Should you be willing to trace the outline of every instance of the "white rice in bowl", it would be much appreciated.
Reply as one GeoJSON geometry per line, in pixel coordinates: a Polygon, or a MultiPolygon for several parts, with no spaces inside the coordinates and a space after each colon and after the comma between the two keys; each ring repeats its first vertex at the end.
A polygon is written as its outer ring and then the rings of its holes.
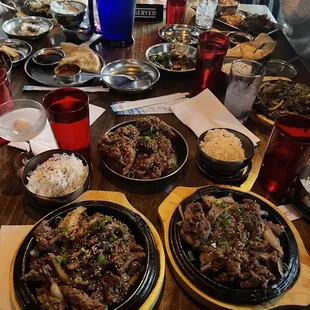
{"type": "Polygon", "coordinates": [[[83,165],[82,160],[78,158],[73,154],[69,155],[65,153],[61,154],[55,154],[45,162],[37,166],[35,170],[29,173],[29,176],[27,177],[28,183],[26,186],[28,190],[35,194],[46,197],[57,197],[69,194],[76,190],[85,180],[88,174],[88,167],[83,165]]]}
{"type": "Polygon", "coordinates": [[[224,161],[240,161],[245,159],[245,153],[241,143],[240,139],[230,132],[224,129],[212,129],[214,130],[209,130],[202,141],[200,141],[200,147],[202,151],[212,158],[224,161]]]}

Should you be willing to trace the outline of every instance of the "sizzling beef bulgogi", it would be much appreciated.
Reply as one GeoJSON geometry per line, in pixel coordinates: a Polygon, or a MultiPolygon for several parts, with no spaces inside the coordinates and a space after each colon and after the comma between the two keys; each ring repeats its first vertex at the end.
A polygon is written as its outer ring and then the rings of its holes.
{"type": "Polygon", "coordinates": [[[263,219],[268,213],[260,208],[259,204],[253,200],[245,199],[240,203],[235,201],[229,196],[218,199],[212,196],[202,196],[200,201],[192,203],[186,205],[184,211],[180,206],[182,221],[178,223],[181,228],[180,233],[183,240],[192,246],[192,250],[188,252],[189,259],[195,261],[195,255],[199,256],[200,271],[209,275],[216,281],[220,283],[230,283],[239,286],[244,289],[255,288],[261,288],[266,289],[270,281],[274,281],[279,274],[283,276],[283,266],[282,259],[284,254],[279,241],[277,237],[285,230],[282,226],[263,219]]]}
{"type": "Polygon", "coordinates": [[[79,207],[62,219],[55,219],[61,222],[54,228],[50,227],[47,221],[43,221],[34,232],[36,247],[30,252],[29,271],[22,279],[27,282],[37,282],[36,295],[43,309],[51,309],[60,310],[64,309],[97,310],[105,310],[121,303],[134,283],[138,280],[139,276],[144,269],[144,249],[136,243],[134,237],[125,224],[112,217],[98,213],[88,216],[84,207],[79,207]]]}
{"type": "Polygon", "coordinates": [[[106,162],[109,167],[120,174],[133,178],[140,179],[155,179],[173,172],[177,167],[177,160],[175,151],[172,146],[171,139],[175,137],[174,133],[168,125],[157,117],[146,117],[137,120],[134,125],[127,125],[120,127],[113,132],[109,132],[102,137],[98,144],[98,150],[100,154],[106,162]]]}

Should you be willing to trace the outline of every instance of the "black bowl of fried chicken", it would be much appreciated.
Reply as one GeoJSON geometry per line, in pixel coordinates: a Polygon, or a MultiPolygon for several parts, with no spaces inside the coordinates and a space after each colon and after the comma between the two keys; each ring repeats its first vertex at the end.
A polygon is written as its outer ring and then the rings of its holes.
{"type": "Polygon", "coordinates": [[[77,309],[84,310],[92,309],[96,310],[117,309],[139,309],[146,300],[157,282],[159,270],[159,257],[154,238],[148,225],[139,215],[120,205],[104,201],[85,201],[70,204],[60,208],[47,215],[36,224],[24,239],[18,250],[15,258],[12,277],[14,290],[14,298],[18,303],[21,309],[77,309]]]}
{"type": "Polygon", "coordinates": [[[135,121],[130,121],[119,124],[111,129],[102,136],[97,146],[102,161],[106,168],[115,175],[127,181],[141,182],[145,183],[164,180],[174,175],[179,172],[186,162],[188,157],[188,147],[186,141],[180,133],[157,117],[149,116],[148,117],[140,118],[135,121]]]}
{"type": "Polygon", "coordinates": [[[213,298],[233,304],[257,304],[275,298],[291,287],[297,279],[299,271],[299,256],[297,244],[292,231],[285,221],[268,202],[251,193],[242,192],[234,189],[209,186],[198,190],[183,201],[173,214],[169,229],[169,244],[175,260],[182,273],[201,291],[213,298]]]}

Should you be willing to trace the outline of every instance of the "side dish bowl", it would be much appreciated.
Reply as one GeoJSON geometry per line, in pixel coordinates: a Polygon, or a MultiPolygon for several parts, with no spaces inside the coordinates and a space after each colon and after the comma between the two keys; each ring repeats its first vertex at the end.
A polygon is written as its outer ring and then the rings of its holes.
{"type": "Polygon", "coordinates": [[[195,47],[188,45],[183,44],[167,43],[162,43],[151,46],[147,49],[145,55],[147,60],[152,64],[159,69],[164,70],[170,72],[175,72],[182,73],[195,71],[195,67],[196,61],[197,50],[195,47]],[[194,65],[191,68],[179,70],[171,69],[168,68],[163,65],[160,65],[158,62],[154,61],[154,56],[160,56],[169,54],[174,53],[180,55],[184,57],[194,65]]]}
{"type": "Polygon", "coordinates": [[[310,178],[310,163],[303,168],[299,174],[296,179],[295,192],[296,198],[300,200],[304,206],[306,206],[308,209],[308,213],[310,216],[310,192],[308,191],[307,190],[301,180],[303,179],[304,180],[308,178],[310,178]]]}
{"type": "Polygon", "coordinates": [[[84,157],[78,153],[67,150],[56,149],[54,150],[50,150],[39,154],[34,157],[28,162],[24,168],[22,177],[22,181],[25,189],[25,194],[27,199],[29,203],[35,207],[42,209],[49,210],[53,210],[71,202],[76,199],[84,193],[89,187],[90,182],[89,179],[89,169],[88,164],[84,157]],[[83,165],[87,167],[88,172],[86,177],[83,183],[76,189],[72,192],[68,194],[63,196],[53,197],[49,197],[38,195],[34,193],[27,188],[28,180],[29,173],[35,170],[37,166],[43,163],[55,154],[66,154],[70,155],[73,154],[82,161],[83,165]]]}
{"type": "Polygon", "coordinates": [[[205,137],[209,130],[208,130],[200,135],[197,141],[198,154],[200,157],[203,164],[211,170],[223,174],[228,173],[226,174],[237,172],[241,170],[247,166],[250,162],[253,156],[255,151],[255,147],[252,141],[248,137],[241,133],[237,131],[227,128],[213,128],[216,129],[225,129],[229,132],[233,134],[240,139],[243,148],[245,153],[245,159],[240,161],[225,161],[214,158],[208,155],[202,150],[200,146],[200,142],[204,140],[204,136],[205,137]]]}

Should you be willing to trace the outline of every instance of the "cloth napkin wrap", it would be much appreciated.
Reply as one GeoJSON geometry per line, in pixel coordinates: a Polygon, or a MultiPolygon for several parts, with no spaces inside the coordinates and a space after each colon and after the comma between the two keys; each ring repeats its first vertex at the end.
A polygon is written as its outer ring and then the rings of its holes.
{"type": "MultiPolygon", "coordinates": [[[[30,141],[31,147],[34,154],[36,155],[45,151],[53,149],[57,149],[59,148],[53,133],[50,125],[48,121],[47,122],[46,126],[44,129],[39,135],[31,140],[30,141]]],[[[105,109],[91,104],[89,105],[90,121],[90,125],[92,125],[105,111],[105,109]]],[[[7,145],[14,147],[24,150],[26,150],[26,146],[24,142],[11,142],[7,145]]],[[[2,310],[1,307],[0,310],[2,310]]]]}

